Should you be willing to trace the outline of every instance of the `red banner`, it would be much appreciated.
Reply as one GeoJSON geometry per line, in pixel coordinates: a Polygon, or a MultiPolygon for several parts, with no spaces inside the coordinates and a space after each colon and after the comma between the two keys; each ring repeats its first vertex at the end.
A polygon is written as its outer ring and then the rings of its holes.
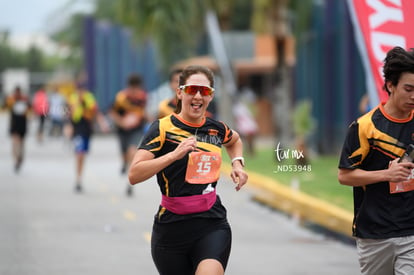
{"type": "Polygon", "coordinates": [[[372,106],[387,100],[388,95],[382,88],[384,83],[382,72],[383,61],[386,55],[387,51],[396,46],[400,46],[406,49],[414,47],[414,33],[412,29],[414,26],[414,0],[348,0],[349,7],[355,31],[357,44],[361,54],[366,73],[367,81],[367,88],[370,100],[372,106]]]}

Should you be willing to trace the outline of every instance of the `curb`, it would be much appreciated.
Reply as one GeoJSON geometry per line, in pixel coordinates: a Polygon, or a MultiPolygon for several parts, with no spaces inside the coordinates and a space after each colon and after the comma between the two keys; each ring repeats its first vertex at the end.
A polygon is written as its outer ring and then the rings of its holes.
{"type": "MultiPolygon", "coordinates": [[[[348,237],[352,237],[352,231],[353,213],[331,204],[327,202],[313,197],[298,190],[293,189],[284,185],[273,179],[265,177],[251,171],[247,171],[249,175],[248,186],[254,188],[253,199],[274,208],[287,213],[300,220],[307,220],[330,230],[348,237]]],[[[221,171],[227,175],[231,174],[231,166],[226,163],[222,163],[221,171]]]]}

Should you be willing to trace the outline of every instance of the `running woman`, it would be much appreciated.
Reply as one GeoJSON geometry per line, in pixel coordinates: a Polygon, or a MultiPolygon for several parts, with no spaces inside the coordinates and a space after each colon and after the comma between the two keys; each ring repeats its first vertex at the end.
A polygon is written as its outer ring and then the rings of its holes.
{"type": "Polygon", "coordinates": [[[151,244],[152,258],[160,274],[165,275],[206,274],[224,274],[231,250],[232,234],[226,215],[226,210],[216,192],[216,186],[220,175],[221,153],[223,145],[232,161],[231,177],[236,185],[235,189],[239,190],[247,181],[248,175],[244,170],[243,145],[238,133],[228,127],[225,123],[206,117],[206,110],[214,95],[214,75],[208,68],[200,66],[189,66],[182,71],[176,93],[178,101],[176,112],[155,121],[150,127],[133,159],[129,172],[129,180],[132,185],[145,181],[156,174],[162,197],[159,207],[154,219],[151,244]]]}

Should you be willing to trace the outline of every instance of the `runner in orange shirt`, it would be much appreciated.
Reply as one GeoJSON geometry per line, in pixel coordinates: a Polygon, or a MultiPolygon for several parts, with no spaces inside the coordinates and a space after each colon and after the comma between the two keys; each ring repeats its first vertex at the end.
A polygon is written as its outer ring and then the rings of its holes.
{"type": "MultiPolygon", "coordinates": [[[[123,165],[122,163],[121,173],[124,174],[128,169],[132,159],[136,151],[137,147],[143,136],[147,120],[146,116],[147,94],[142,85],[142,79],[140,75],[136,74],[131,74],[128,79],[127,87],[116,94],[115,100],[109,113],[114,122],[117,127],[117,130],[122,156],[123,165]]],[[[132,188],[128,183],[127,188],[127,195],[132,196],[132,188]]]]}

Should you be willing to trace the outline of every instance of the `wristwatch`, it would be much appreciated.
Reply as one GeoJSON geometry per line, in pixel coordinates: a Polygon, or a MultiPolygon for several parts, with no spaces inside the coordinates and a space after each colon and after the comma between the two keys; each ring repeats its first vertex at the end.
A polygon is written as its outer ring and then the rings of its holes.
{"type": "Polygon", "coordinates": [[[236,157],[231,160],[232,166],[235,161],[240,161],[240,162],[243,168],[245,165],[244,157],[236,157]]]}

